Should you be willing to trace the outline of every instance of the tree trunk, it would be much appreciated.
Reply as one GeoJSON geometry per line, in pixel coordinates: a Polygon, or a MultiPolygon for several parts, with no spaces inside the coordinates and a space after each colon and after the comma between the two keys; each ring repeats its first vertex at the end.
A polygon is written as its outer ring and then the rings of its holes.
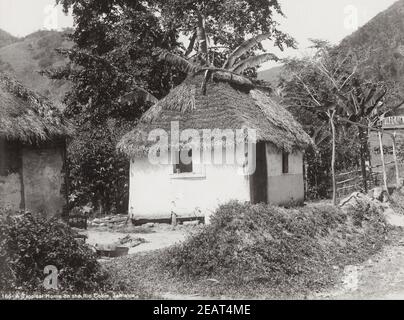
{"type": "Polygon", "coordinates": [[[397,155],[396,142],[395,138],[396,136],[396,132],[394,132],[392,136],[392,138],[393,154],[395,165],[396,183],[396,188],[399,189],[400,187],[400,180],[399,169],[397,155]]]}
{"type": "Polygon", "coordinates": [[[307,200],[308,186],[308,167],[306,155],[304,155],[303,158],[303,168],[304,186],[304,198],[305,202],[307,200]]]}
{"type": "Polygon", "coordinates": [[[335,206],[337,205],[337,196],[336,198],[337,187],[335,169],[336,148],[336,144],[335,139],[336,141],[336,136],[334,120],[335,111],[334,111],[330,114],[329,112],[328,115],[329,117],[332,134],[332,153],[331,166],[332,180],[333,194],[332,199],[334,207],[335,206]]]}
{"type": "Polygon", "coordinates": [[[360,162],[362,178],[364,192],[367,193],[368,190],[367,185],[367,176],[366,165],[366,161],[367,151],[366,153],[367,145],[367,139],[365,135],[364,131],[362,127],[358,126],[359,135],[360,147],[360,162]]]}
{"type": "Polygon", "coordinates": [[[199,13],[198,14],[198,20],[197,35],[199,46],[199,52],[201,53],[206,65],[209,65],[208,52],[208,48],[206,32],[205,25],[205,20],[203,16],[199,13]]]}
{"type": "Polygon", "coordinates": [[[384,151],[383,149],[382,134],[380,130],[378,132],[379,141],[380,153],[382,165],[384,187],[385,191],[388,191],[387,182],[386,165],[385,167],[384,151]]]}

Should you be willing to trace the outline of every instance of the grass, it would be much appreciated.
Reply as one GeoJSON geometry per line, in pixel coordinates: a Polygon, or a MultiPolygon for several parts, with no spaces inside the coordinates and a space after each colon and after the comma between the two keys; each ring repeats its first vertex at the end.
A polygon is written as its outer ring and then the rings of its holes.
{"type": "Polygon", "coordinates": [[[363,201],[355,207],[345,212],[329,205],[310,205],[306,207],[287,209],[264,205],[251,205],[234,202],[221,207],[212,219],[212,223],[187,239],[184,243],[166,249],[120,258],[107,262],[105,266],[116,285],[126,292],[138,292],[141,296],[156,297],[169,293],[185,297],[196,295],[200,297],[233,298],[270,298],[274,299],[297,298],[304,298],[313,293],[335,285],[344,266],[361,263],[380,250],[386,242],[388,231],[384,220],[376,208],[370,203],[363,201]]]}

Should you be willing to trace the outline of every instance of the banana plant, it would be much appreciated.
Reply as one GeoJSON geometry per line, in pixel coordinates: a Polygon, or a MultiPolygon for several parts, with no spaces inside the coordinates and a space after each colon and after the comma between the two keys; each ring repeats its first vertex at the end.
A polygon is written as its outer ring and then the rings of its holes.
{"type": "MultiPolygon", "coordinates": [[[[258,44],[264,40],[269,38],[272,34],[266,33],[257,36],[247,40],[234,50],[227,58],[222,67],[216,67],[211,63],[207,63],[207,59],[198,62],[194,57],[189,57],[190,51],[189,46],[185,54],[185,58],[177,54],[175,54],[165,50],[157,50],[156,52],[161,60],[168,62],[179,70],[187,74],[194,74],[201,71],[205,71],[204,80],[202,81],[201,88],[204,93],[206,90],[206,85],[208,78],[215,74],[216,77],[224,80],[233,81],[238,83],[252,86],[253,82],[242,74],[246,69],[256,67],[268,61],[277,61],[279,60],[277,56],[271,53],[266,53],[242,59],[242,57],[258,44]]],[[[206,57],[206,46],[199,46],[199,51],[196,55],[200,54],[206,57]]],[[[192,36],[190,46],[193,46],[196,38],[200,39],[202,37],[196,33],[192,36]]]]}

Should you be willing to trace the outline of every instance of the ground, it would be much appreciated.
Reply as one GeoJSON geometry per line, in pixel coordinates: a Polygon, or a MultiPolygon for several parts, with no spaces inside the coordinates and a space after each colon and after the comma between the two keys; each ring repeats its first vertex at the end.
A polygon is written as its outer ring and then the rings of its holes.
{"type": "Polygon", "coordinates": [[[345,268],[341,283],[334,289],[312,296],[315,299],[404,299],[404,232],[401,228],[393,231],[389,244],[379,253],[361,265],[357,266],[350,266],[345,268]]]}
{"type": "Polygon", "coordinates": [[[95,229],[91,228],[82,234],[88,235],[87,243],[93,246],[100,245],[106,245],[115,243],[129,234],[133,238],[140,238],[146,241],[138,245],[129,249],[129,254],[133,254],[141,252],[145,252],[164,248],[184,240],[190,228],[179,227],[175,228],[169,225],[157,224],[152,227],[147,226],[143,228],[137,228],[130,232],[104,230],[96,228],[95,229]]]}
{"type": "MultiPolygon", "coordinates": [[[[346,266],[343,270],[339,270],[340,274],[340,280],[335,287],[319,293],[304,297],[310,299],[404,299],[404,217],[393,215],[386,218],[396,226],[390,234],[388,243],[381,252],[371,258],[363,264],[354,266],[346,266]]],[[[172,227],[170,225],[158,224],[141,227],[137,227],[130,230],[127,229],[119,231],[104,230],[97,228],[90,228],[86,233],[88,237],[87,243],[92,245],[113,243],[129,234],[133,238],[141,238],[146,241],[137,245],[129,250],[129,255],[143,255],[155,250],[164,248],[184,240],[189,233],[198,229],[198,226],[192,225],[172,227]]],[[[157,296],[166,299],[224,299],[229,298],[224,296],[210,297],[194,293],[188,294],[168,292],[159,292],[157,296]]]]}

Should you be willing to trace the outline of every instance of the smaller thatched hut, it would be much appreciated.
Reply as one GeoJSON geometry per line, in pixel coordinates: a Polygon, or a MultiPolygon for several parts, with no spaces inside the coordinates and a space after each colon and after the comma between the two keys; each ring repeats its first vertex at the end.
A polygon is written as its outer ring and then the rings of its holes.
{"type": "Polygon", "coordinates": [[[303,152],[311,142],[310,138],[287,110],[276,102],[266,93],[257,89],[252,85],[238,83],[215,74],[204,84],[204,74],[198,73],[189,77],[165,97],[146,112],[134,130],[123,137],[117,148],[131,157],[129,213],[133,220],[137,221],[170,219],[173,213],[180,218],[188,218],[198,216],[207,216],[221,204],[231,200],[284,204],[304,201],[303,164],[303,152]],[[225,134],[225,138],[219,140],[225,150],[226,160],[218,162],[202,155],[208,148],[213,148],[218,140],[205,140],[201,143],[202,147],[196,151],[189,147],[189,142],[180,138],[179,145],[187,150],[190,160],[186,163],[179,159],[178,153],[181,148],[174,147],[176,142],[160,139],[150,139],[150,132],[166,132],[172,141],[173,136],[171,131],[173,123],[177,124],[182,132],[187,129],[200,132],[200,138],[208,130],[219,130],[225,134]],[[230,134],[244,128],[255,130],[256,138],[253,148],[242,153],[243,161],[227,162],[228,152],[237,154],[238,146],[245,147],[246,137],[241,140],[233,139],[234,146],[227,143],[230,134]],[[169,163],[152,164],[150,160],[150,151],[155,150],[156,140],[160,148],[164,149],[163,141],[168,144],[169,163]]]}
{"type": "Polygon", "coordinates": [[[63,207],[66,202],[66,195],[63,186],[65,182],[64,172],[65,156],[65,138],[72,133],[72,125],[62,118],[60,109],[45,98],[27,89],[18,82],[5,75],[0,73],[0,208],[14,211],[23,210],[40,213],[49,216],[61,214],[63,207]]]}

